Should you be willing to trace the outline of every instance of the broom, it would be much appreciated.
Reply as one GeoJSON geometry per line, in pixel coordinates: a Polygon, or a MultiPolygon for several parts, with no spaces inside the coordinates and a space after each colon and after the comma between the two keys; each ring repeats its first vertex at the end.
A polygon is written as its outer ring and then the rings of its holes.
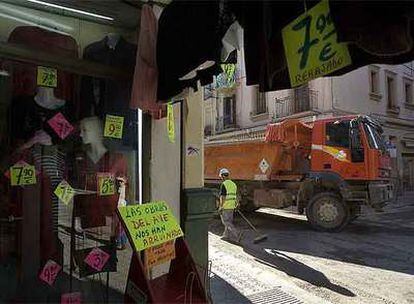
{"type": "Polygon", "coordinates": [[[240,215],[248,224],[256,233],[256,237],[254,238],[253,243],[257,243],[266,240],[268,238],[267,234],[261,234],[253,225],[243,214],[238,208],[237,211],[240,215]]]}

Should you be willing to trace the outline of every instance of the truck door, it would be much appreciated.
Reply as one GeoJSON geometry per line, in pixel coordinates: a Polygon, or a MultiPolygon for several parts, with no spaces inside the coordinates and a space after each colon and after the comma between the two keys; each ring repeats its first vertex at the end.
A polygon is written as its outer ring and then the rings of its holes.
{"type": "Polygon", "coordinates": [[[344,179],[360,179],[365,176],[365,170],[364,165],[365,161],[363,143],[360,134],[360,130],[358,125],[354,125],[350,120],[339,120],[337,121],[329,121],[325,123],[324,138],[324,142],[321,148],[323,153],[320,153],[321,160],[319,163],[322,171],[329,171],[337,173],[344,179]],[[351,149],[351,144],[358,147],[358,149],[351,149]]]}

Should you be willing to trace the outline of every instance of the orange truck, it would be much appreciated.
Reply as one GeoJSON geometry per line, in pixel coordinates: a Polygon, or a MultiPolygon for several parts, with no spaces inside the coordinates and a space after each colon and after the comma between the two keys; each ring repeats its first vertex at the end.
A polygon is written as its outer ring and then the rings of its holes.
{"type": "Polygon", "coordinates": [[[367,206],[379,211],[393,198],[393,188],[390,182],[390,158],[385,145],[380,124],[370,117],[361,115],[357,116],[344,116],[317,120],[311,123],[305,123],[294,119],[268,125],[264,140],[237,142],[211,143],[205,145],[205,184],[213,188],[221,182],[217,174],[222,167],[230,170],[230,178],[238,184],[240,209],[252,211],[261,207],[280,208],[295,206],[300,214],[306,211],[308,222],[316,229],[326,231],[338,231],[361,214],[362,206],[367,206]]]}

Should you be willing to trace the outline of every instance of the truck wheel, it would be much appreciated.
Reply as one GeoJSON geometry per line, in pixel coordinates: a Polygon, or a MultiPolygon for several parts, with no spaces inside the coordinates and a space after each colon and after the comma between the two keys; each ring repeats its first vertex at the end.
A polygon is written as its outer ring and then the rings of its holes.
{"type": "Polygon", "coordinates": [[[318,230],[323,231],[331,232],[340,231],[349,221],[350,214],[348,209],[343,202],[339,196],[333,193],[326,192],[318,194],[311,199],[306,209],[306,216],[312,227],[318,230]]]}

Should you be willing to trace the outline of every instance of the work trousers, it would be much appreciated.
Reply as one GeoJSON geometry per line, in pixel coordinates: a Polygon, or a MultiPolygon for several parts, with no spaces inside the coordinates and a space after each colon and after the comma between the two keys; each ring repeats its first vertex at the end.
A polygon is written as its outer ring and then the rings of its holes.
{"type": "Polygon", "coordinates": [[[220,213],[221,220],[225,228],[222,237],[231,239],[236,240],[238,240],[240,233],[238,229],[235,226],[233,221],[234,211],[233,209],[222,209],[220,213]]]}

